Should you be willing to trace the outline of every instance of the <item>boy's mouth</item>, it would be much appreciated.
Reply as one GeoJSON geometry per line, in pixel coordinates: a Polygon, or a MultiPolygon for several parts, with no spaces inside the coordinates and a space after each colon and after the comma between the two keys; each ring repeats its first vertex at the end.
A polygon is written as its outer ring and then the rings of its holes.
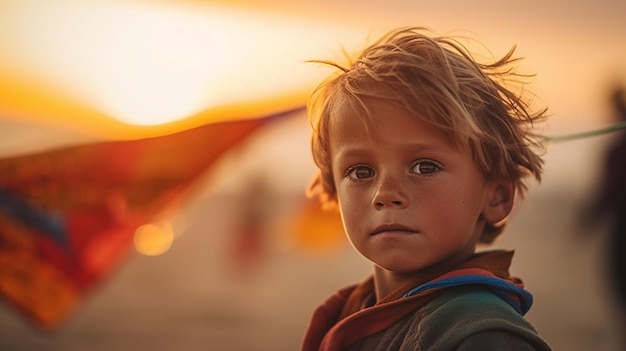
{"type": "Polygon", "coordinates": [[[377,227],[373,230],[371,234],[372,236],[388,232],[403,232],[409,234],[413,234],[417,233],[417,231],[408,227],[398,224],[384,224],[377,227]]]}

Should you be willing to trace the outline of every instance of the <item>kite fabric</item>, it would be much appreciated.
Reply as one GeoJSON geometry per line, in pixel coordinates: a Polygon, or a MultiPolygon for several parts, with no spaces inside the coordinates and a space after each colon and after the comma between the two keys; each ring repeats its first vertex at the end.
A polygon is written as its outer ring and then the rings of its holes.
{"type": "Polygon", "coordinates": [[[112,271],[124,257],[132,243],[135,230],[141,225],[154,222],[176,208],[193,190],[195,184],[221,155],[273,120],[292,114],[293,110],[261,118],[212,123],[173,134],[137,140],[102,142],[63,148],[35,154],[0,159],[0,296],[38,326],[44,329],[53,329],[67,318],[90,289],[112,271]]]}

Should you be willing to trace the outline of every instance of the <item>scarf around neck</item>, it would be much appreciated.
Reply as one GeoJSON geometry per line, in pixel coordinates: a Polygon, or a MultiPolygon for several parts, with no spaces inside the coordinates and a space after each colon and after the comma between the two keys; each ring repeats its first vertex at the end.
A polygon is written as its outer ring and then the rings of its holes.
{"type": "Polygon", "coordinates": [[[373,306],[366,307],[374,292],[374,280],[371,276],[361,283],[344,288],[329,298],[315,310],[302,345],[302,351],[321,351],[345,349],[359,340],[384,330],[427,303],[451,287],[473,284],[487,287],[523,315],[527,312],[532,304],[532,295],[524,289],[524,285],[520,278],[509,276],[509,269],[514,251],[499,250],[480,253],[453,268],[443,272],[432,272],[421,274],[400,288],[377,300],[373,306]]]}

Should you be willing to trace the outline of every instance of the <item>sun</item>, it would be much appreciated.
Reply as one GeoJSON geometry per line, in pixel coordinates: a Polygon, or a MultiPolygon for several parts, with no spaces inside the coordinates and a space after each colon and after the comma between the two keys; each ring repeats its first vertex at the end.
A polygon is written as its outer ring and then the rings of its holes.
{"type": "Polygon", "coordinates": [[[32,0],[8,0],[0,6],[7,30],[0,35],[0,46],[5,48],[5,62],[50,86],[74,100],[122,122],[134,125],[157,125],[183,119],[205,109],[272,98],[311,86],[326,75],[305,62],[312,58],[319,58],[320,52],[336,51],[347,33],[361,33],[357,29],[320,23],[270,11],[265,12],[220,4],[189,2],[103,1],[92,0],[43,2],[32,0]]]}

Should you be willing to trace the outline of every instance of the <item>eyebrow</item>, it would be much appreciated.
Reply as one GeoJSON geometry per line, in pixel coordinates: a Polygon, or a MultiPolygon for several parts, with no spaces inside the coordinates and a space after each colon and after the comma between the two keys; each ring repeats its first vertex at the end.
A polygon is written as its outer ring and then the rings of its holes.
{"type": "MultiPolygon", "coordinates": [[[[410,144],[402,144],[404,149],[410,152],[448,152],[455,149],[450,145],[443,144],[433,145],[430,143],[414,143],[410,144]]],[[[343,149],[335,152],[336,156],[340,156],[344,157],[353,155],[358,156],[369,153],[369,149],[362,147],[352,147],[349,146],[341,148],[343,149]]]]}

